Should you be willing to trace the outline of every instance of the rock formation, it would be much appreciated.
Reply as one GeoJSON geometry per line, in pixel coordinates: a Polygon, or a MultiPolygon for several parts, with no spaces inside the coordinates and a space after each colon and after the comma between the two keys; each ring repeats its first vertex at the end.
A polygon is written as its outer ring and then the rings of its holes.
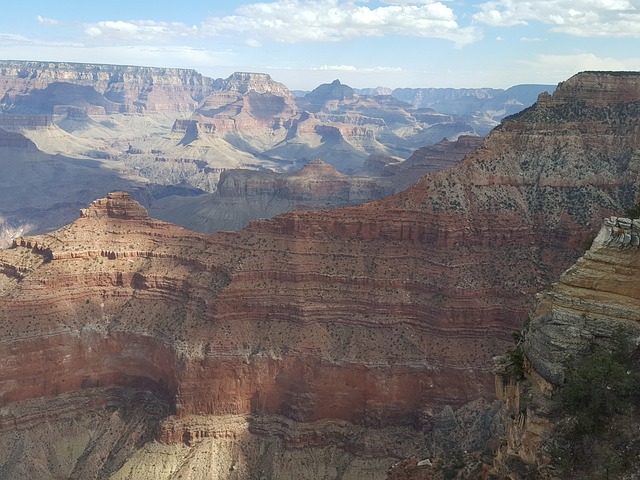
{"type": "MultiPolygon", "coordinates": [[[[222,172],[216,193],[194,197],[168,197],[151,202],[151,210],[153,215],[192,230],[207,233],[223,230],[236,230],[246,227],[249,222],[263,218],[270,218],[285,211],[298,210],[336,208],[357,204],[391,195],[399,190],[394,178],[364,177],[349,176],[340,173],[333,167],[319,160],[308,163],[299,170],[288,174],[265,171],[253,171],[237,169],[222,172]]],[[[412,176],[414,182],[421,176],[419,171],[412,176]]]]}
{"type": "Polygon", "coordinates": [[[309,162],[299,170],[291,173],[280,173],[231,169],[221,173],[216,193],[196,196],[168,196],[150,201],[150,210],[153,216],[201,233],[209,233],[221,230],[235,230],[246,227],[249,222],[263,218],[270,218],[286,211],[336,208],[358,204],[388,196],[402,191],[417,181],[425,174],[452,167],[481,144],[482,138],[464,136],[453,142],[444,140],[433,146],[420,149],[406,161],[388,157],[370,156],[365,165],[365,176],[341,174],[333,167],[319,160],[309,162]]]}
{"type": "MultiPolygon", "coordinates": [[[[503,122],[476,151],[452,169],[431,174],[396,196],[341,210],[301,211],[253,222],[244,231],[202,235],[151,219],[125,194],[113,194],[92,204],[75,223],[47,235],[20,238],[11,249],[0,251],[0,353],[4,369],[1,385],[5,431],[37,431],[47,420],[33,413],[35,403],[61,402],[71,412],[79,395],[86,394],[82,409],[100,412],[74,430],[86,433],[108,408],[114,414],[104,421],[119,425],[101,447],[78,442],[83,453],[68,457],[69,473],[84,478],[126,474],[149,466],[149,456],[165,448],[158,444],[142,447],[150,437],[165,442],[179,463],[196,452],[214,452],[217,439],[265,439],[264,432],[279,432],[266,443],[286,445],[282,453],[310,443],[323,450],[353,424],[366,429],[361,436],[347,436],[338,451],[356,455],[340,464],[386,471],[376,459],[426,454],[414,427],[430,429],[439,412],[494,393],[491,357],[505,350],[512,332],[521,328],[533,295],[574,261],[584,238],[599,219],[635,202],[638,183],[638,76],[591,72],[574,76],[534,107],[503,122]],[[377,432],[403,448],[376,448],[370,436],[377,432]],[[118,443],[122,431],[136,432],[130,443],[118,443]]],[[[230,453],[224,469],[242,469],[243,474],[278,479],[282,464],[271,463],[268,471],[230,453]]],[[[26,467],[16,448],[4,465],[15,479],[26,467]]],[[[177,466],[163,472],[165,478],[180,470],[177,466]]],[[[258,440],[256,452],[267,447],[258,440]]]]}
{"type": "MultiPolygon", "coordinates": [[[[507,419],[507,434],[497,459],[497,466],[503,475],[516,479],[526,472],[536,472],[542,478],[556,478],[560,458],[550,457],[556,432],[571,422],[570,418],[563,418],[558,412],[560,408],[557,392],[565,383],[565,373],[573,359],[585,356],[594,343],[607,348],[613,345],[621,331],[637,347],[637,339],[640,332],[640,289],[634,278],[640,263],[640,255],[633,239],[637,239],[639,221],[613,217],[604,222],[590,249],[549,288],[540,294],[522,345],[526,378],[518,379],[508,374],[504,358],[499,358],[496,384],[499,397],[504,400],[503,417],[507,419]]],[[[637,431],[637,419],[630,412],[624,423],[637,431]]],[[[598,441],[606,446],[610,440],[605,436],[598,441]]],[[[582,478],[577,471],[575,477],[565,473],[565,478],[582,478]]],[[[634,468],[628,464],[625,469],[634,468]]]]}
{"type": "Polygon", "coordinates": [[[474,128],[447,115],[425,115],[422,111],[414,116],[409,105],[390,96],[360,97],[349,87],[337,81],[319,87],[301,99],[297,99],[282,85],[263,74],[244,73],[235,74],[219,84],[220,89],[206,97],[190,119],[178,119],[172,130],[184,133],[181,144],[197,146],[207,137],[233,146],[251,145],[255,154],[259,153],[263,161],[269,159],[282,169],[290,163],[317,158],[331,164],[344,173],[358,172],[368,154],[401,155],[408,154],[418,147],[446,136],[454,139],[463,132],[473,134],[474,128]]]}
{"type": "Polygon", "coordinates": [[[415,182],[415,178],[431,173],[450,168],[457,164],[468,154],[472,152],[482,145],[483,138],[475,136],[460,136],[456,141],[450,141],[444,138],[439,142],[432,145],[419,148],[404,162],[389,162],[381,168],[379,174],[385,177],[393,176],[393,182],[396,186],[396,192],[400,192],[415,182]]]}
{"type": "Polygon", "coordinates": [[[60,82],[91,87],[111,102],[121,105],[121,109],[134,112],[151,111],[184,111],[191,112],[201,100],[214,89],[214,80],[203,76],[194,70],[163,68],[71,63],[23,61],[1,61],[0,66],[0,97],[20,95],[36,90],[46,89],[50,84],[60,82]]]}
{"type": "Polygon", "coordinates": [[[324,84],[319,86],[305,96],[305,100],[312,106],[317,108],[319,110],[324,107],[333,103],[338,103],[352,101],[356,99],[355,91],[350,87],[341,83],[338,79],[329,84],[324,84]]]}

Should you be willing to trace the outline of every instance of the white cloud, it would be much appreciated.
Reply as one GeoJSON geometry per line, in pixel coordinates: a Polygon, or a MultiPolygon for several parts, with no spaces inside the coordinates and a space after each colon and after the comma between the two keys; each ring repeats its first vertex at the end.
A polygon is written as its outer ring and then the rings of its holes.
{"type": "Polygon", "coordinates": [[[262,43],[257,40],[253,39],[249,39],[245,41],[245,44],[248,46],[257,48],[258,47],[262,47],[262,43]]]}
{"type": "Polygon", "coordinates": [[[521,36],[520,41],[525,42],[539,42],[543,41],[541,38],[537,37],[522,37],[521,36]]]}
{"type": "Polygon", "coordinates": [[[435,3],[438,1],[436,0],[383,0],[382,3],[393,5],[413,5],[430,4],[435,3]]]}
{"type": "Polygon", "coordinates": [[[241,34],[250,37],[244,42],[250,46],[259,46],[264,39],[285,43],[308,42],[334,42],[365,37],[380,37],[391,34],[415,37],[447,39],[459,47],[475,42],[482,37],[481,29],[475,26],[460,26],[453,10],[442,1],[432,0],[392,0],[381,6],[370,7],[361,3],[368,3],[362,0],[275,0],[268,2],[260,2],[239,6],[233,15],[222,17],[209,17],[196,27],[177,22],[162,22],[150,20],[109,20],[84,25],[84,33],[94,40],[150,42],[185,37],[213,37],[230,34],[241,34]]]}
{"type": "Polygon", "coordinates": [[[323,65],[319,67],[317,67],[317,70],[328,71],[356,71],[358,70],[355,66],[351,65],[323,65]]]}
{"type": "Polygon", "coordinates": [[[233,52],[221,51],[175,45],[146,45],[124,46],[88,45],[79,43],[44,42],[14,35],[0,34],[0,58],[8,58],[39,61],[118,64],[199,69],[203,73],[209,72],[214,75],[217,67],[231,64],[235,59],[233,52]]]}
{"type": "Polygon", "coordinates": [[[369,67],[359,68],[355,66],[351,65],[324,65],[310,69],[313,70],[327,71],[346,72],[375,73],[375,72],[398,73],[402,72],[404,70],[399,67],[391,67],[383,66],[369,67]]]}
{"type": "Polygon", "coordinates": [[[55,19],[51,18],[43,17],[37,14],[36,19],[39,23],[49,25],[55,25],[59,24],[59,21],[55,19]]]}
{"type": "Polygon", "coordinates": [[[538,21],[552,26],[552,31],[559,32],[581,37],[640,37],[640,13],[631,1],[627,0],[527,0],[523,1],[507,0],[492,0],[478,5],[480,11],[473,16],[475,22],[496,27],[506,27],[526,24],[531,21],[538,21]]]}
{"type": "Polygon", "coordinates": [[[24,36],[15,34],[0,33],[0,44],[29,44],[34,43],[32,40],[24,36]]]}
{"type": "Polygon", "coordinates": [[[196,35],[198,31],[198,27],[192,26],[177,22],[160,22],[148,20],[141,20],[123,21],[119,20],[117,21],[102,21],[84,26],[84,31],[86,35],[95,39],[127,41],[166,41],[176,37],[186,37],[196,35]]]}
{"type": "Polygon", "coordinates": [[[448,39],[460,47],[480,39],[481,33],[477,27],[463,27],[458,24],[453,10],[439,1],[393,1],[390,6],[371,7],[359,5],[355,1],[323,0],[279,0],[271,3],[255,3],[239,7],[233,16],[208,18],[201,27],[205,34],[214,36],[229,33],[247,33],[285,43],[304,42],[326,42],[347,40],[362,37],[379,37],[389,34],[448,39]]]}

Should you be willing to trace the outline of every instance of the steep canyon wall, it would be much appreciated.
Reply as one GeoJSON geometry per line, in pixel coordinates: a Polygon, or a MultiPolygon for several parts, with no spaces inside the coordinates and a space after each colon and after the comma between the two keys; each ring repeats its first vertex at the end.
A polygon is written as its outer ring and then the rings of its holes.
{"type": "Polygon", "coordinates": [[[205,419],[228,415],[275,415],[297,422],[346,422],[372,428],[428,427],[426,420],[447,405],[457,407],[480,397],[493,398],[492,357],[507,348],[513,331],[521,328],[535,292],[554,279],[580,255],[584,238],[608,215],[636,201],[638,181],[638,121],[640,117],[639,76],[583,73],[561,84],[554,96],[503,122],[474,153],[452,169],[429,175],[403,193],[356,207],[334,210],[289,212],[270,220],[254,221],[244,231],[202,235],[147,218],[143,209],[126,194],[116,193],[93,204],[76,222],[48,235],[19,239],[14,248],[0,252],[0,303],[2,314],[2,358],[13,368],[2,384],[8,406],[34,397],[43,399],[82,390],[83,386],[130,388],[153,392],[165,401],[170,415],[155,438],[186,443],[218,435],[205,419]]]}

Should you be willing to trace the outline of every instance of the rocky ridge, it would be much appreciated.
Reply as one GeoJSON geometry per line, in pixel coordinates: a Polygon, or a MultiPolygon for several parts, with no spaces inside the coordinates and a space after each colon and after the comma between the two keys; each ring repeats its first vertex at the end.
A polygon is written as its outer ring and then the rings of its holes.
{"type": "Polygon", "coordinates": [[[237,169],[222,171],[215,194],[192,197],[167,197],[151,203],[151,210],[153,214],[189,229],[205,233],[223,230],[234,230],[246,227],[250,221],[271,217],[290,210],[311,210],[335,208],[358,204],[388,196],[402,191],[424,174],[437,171],[454,165],[481,144],[480,137],[462,137],[454,143],[444,140],[432,148],[421,149],[404,163],[389,157],[370,157],[366,173],[371,176],[351,176],[340,173],[334,167],[319,160],[309,162],[299,170],[288,173],[260,172],[237,169]]]}
{"type": "Polygon", "coordinates": [[[150,111],[193,111],[198,102],[214,89],[214,81],[198,73],[194,70],[165,68],[53,62],[20,61],[5,60],[0,63],[0,98],[4,97],[1,103],[8,103],[12,98],[32,91],[45,89],[51,84],[59,83],[79,85],[89,87],[109,101],[121,105],[120,109],[133,112],[150,111]]]}

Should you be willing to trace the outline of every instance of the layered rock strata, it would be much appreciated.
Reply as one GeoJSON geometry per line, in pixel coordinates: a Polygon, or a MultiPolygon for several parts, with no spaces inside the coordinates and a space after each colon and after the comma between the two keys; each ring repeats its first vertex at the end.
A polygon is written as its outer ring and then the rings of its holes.
{"type": "Polygon", "coordinates": [[[499,451],[497,466],[508,478],[521,478],[509,468],[516,458],[534,470],[542,469],[552,461],[546,444],[557,427],[558,417],[552,413],[559,408],[553,406],[553,393],[564,383],[566,370],[571,358],[580,358],[595,343],[605,346],[613,345],[618,334],[623,331],[626,338],[635,339],[640,335],[640,288],[635,280],[635,273],[640,266],[640,254],[634,242],[637,238],[640,222],[626,218],[611,217],[605,221],[590,250],[565,272],[553,286],[539,296],[522,348],[525,353],[526,381],[517,381],[508,375],[502,365],[498,368],[497,389],[499,398],[506,402],[502,412],[506,419],[507,433],[503,447],[499,451]]]}
{"type": "MultiPolygon", "coordinates": [[[[319,158],[344,173],[358,174],[369,155],[406,158],[417,148],[447,137],[452,140],[463,134],[477,134],[475,125],[467,119],[422,108],[414,109],[407,103],[388,95],[357,95],[350,87],[338,83],[319,87],[308,99],[295,98],[284,85],[261,73],[238,72],[225,79],[210,79],[191,70],[129,66],[0,60],[0,127],[26,136],[43,153],[76,159],[93,184],[105,176],[90,174],[105,168],[121,180],[92,191],[77,203],[41,195],[36,197],[14,196],[0,203],[0,239],[2,243],[20,231],[39,232],[60,226],[70,220],[69,211],[74,212],[91,199],[117,189],[127,189],[140,198],[149,198],[148,191],[140,195],[138,187],[175,186],[214,194],[223,171],[240,169],[289,173],[311,160],[319,158]],[[52,204],[48,212],[32,211],[21,206],[32,202],[52,204]]],[[[47,180],[36,170],[29,173],[25,183],[44,193],[47,180]]],[[[261,210],[260,217],[276,214],[291,207],[279,205],[261,210]]],[[[200,207],[208,203],[208,198],[200,198],[200,207]]],[[[254,217],[243,215],[242,224],[254,217]]],[[[176,218],[168,210],[164,218],[176,218]]],[[[404,188],[416,178],[407,178],[404,188]]]]}
{"type": "Polygon", "coordinates": [[[72,63],[23,61],[0,61],[0,97],[7,95],[20,95],[36,89],[45,89],[51,84],[60,82],[91,87],[109,101],[122,106],[125,111],[193,111],[200,100],[214,90],[214,80],[203,76],[194,70],[163,68],[72,63]]]}

